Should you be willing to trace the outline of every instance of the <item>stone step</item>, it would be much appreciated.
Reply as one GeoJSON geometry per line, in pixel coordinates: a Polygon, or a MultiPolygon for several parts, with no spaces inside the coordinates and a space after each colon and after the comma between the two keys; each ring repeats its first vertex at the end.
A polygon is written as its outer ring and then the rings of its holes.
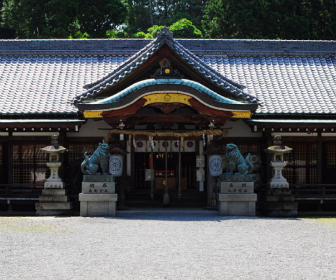
{"type": "Polygon", "coordinates": [[[48,196],[52,195],[53,196],[61,196],[61,195],[63,196],[68,194],[68,190],[64,189],[43,189],[42,191],[42,195],[48,196]]]}
{"type": "Polygon", "coordinates": [[[293,210],[270,210],[264,211],[262,212],[263,216],[270,217],[294,217],[298,215],[298,213],[296,209],[291,209],[293,210]]]}
{"type": "Polygon", "coordinates": [[[39,201],[42,202],[69,202],[69,198],[68,196],[58,195],[41,195],[43,196],[39,196],[39,201]]]}
{"type": "Polygon", "coordinates": [[[35,206],[36,210],[69,210],[73,208],[73,206],[72,202],[38,202],[40,203],[36,203],[35,206]]]}
{"type": "Polygon", "coordinates": [[[286,188],[273,188],[271,189],[267,189],[266,191],[266,195],[276,196],[281,195],[291,195],[291,190],[286,188]]]}
{"type": "Polygon", "coordinates": [[[269,210],[297,210],[298,206],[298,203],[294,202],[276,202],[272,203],[268,202],[270,203],[263,203],[263,209],[268,211],[269,210]]]}
{"type": "Polygon", "coordinates": [[[265,201],[268,202],[294,202],[294,196],[292,195],[287,195],[275,196],[267,195],[269,196],[265,196],[265,201]]]}
{"type": "Polygon", "coordinates": [[[72,214],[72,210],[47,210],[41,209],[36,211],[36,214],[40,216],[67,216],[72,214]]]}

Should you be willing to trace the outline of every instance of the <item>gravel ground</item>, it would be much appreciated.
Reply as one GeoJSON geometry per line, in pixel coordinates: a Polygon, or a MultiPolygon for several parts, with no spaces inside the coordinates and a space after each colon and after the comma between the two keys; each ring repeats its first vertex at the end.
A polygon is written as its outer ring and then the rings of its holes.
{"type": "Polygon", "coordinates": [[[66,218],[46,217],[0,217],[0,271],[1,279],[315,279],[336,279],[336,220],[302,219],[280,219],[219,217],[204,213],[205,214],[158,214],[140,215],[130,214],[126,217],[110,218],[93,218],[71,217],[66,218]]]}

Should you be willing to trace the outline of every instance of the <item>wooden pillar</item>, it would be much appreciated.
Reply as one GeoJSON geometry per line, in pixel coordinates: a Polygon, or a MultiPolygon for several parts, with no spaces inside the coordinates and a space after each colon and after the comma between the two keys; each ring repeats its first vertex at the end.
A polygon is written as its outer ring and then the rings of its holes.
{"type": "MultiPolygon", "coordinates": [[[[60,157],[61,165],[60,172],[60,176],[62,179],[64,181],[66,177],[66,167],[68,159],[68,155],[67,153],[63,153],[60,157]]],[[[66,132],[60,132],[59,135],[59,144],[68,149],[67,142],[66,132]]]]}
{"type": "Polygon", "coordinates": [[[324,183],[323,182],[323,146],[321,132],[318,132],[317,145],[317,171],[318,179],[317,183],[320,184],[324,183]]]}
{"type": "MultiPolygon", "coordinates": [[[[7,153],[8,156],[7,161],[7,168],[8,173],[7,182],[9,184],[13,184],[14,179],[13,176],[13,166],[14,168],[13,161],[13,136],[12,132],[9,132],[8,136],[7,153]]],[[[12,187],[10,187],[7,192],[8,192],[8,194],[12,193],[12,187]]]]}

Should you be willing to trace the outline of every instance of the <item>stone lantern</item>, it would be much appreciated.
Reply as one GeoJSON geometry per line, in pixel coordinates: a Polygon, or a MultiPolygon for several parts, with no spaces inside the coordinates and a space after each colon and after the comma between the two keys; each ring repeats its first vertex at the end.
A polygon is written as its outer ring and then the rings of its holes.
{"type": "Polygon", "coordinates": [[[53,135],[52,137],[51,135],[51,143],[52,145],[44,147],[41,150],[46,153],[49,154],[49,162],[47,162],[47,165],[50,169],[50,176],[46,181],[44,185],[45,190],[46,189],[53,188],[63,189],[64,188],[64,184],[59,176],[58,172],[61,165],[61,163],[59,160],[59,156],[60,154],[65,152],[66,148],[63,147],[58,144],[58,137],[57,135],[53,135]]]}
{"type": "Polygon", "coordinates": [[[297,215],[298,204],[294,202],[294,198],[289,187],[289,184],[282,174],[282,170],[288,164],[284,160],[284,154],[292,152],[292,148],[282,145],[281,136],[274,136],[274,144],[263,151],[269,154],[272,154],[272,160],[270,164],[274,169],[274,175],[268,184],[268,188],[266,189],[262,205],[262,212],[265,216],[278,217],[291,217],[297,215]]]}
{"type": "Polygon", "coordinates": [[[267,153],[272,154],[272,160],[270,164],[274,169],[274,175],[270,182],[269,183],[269,188],[289,188],[289,184],[286,179],[286,178],[283,177],[282,172],[283,168],[288,164],[284,160],[284,154],[292,152],[292,148],[286,147],[288,146],[283,146],[281,140],[281,136],[275,136],[274,139],[274,145],[269,147],[263,151],[267,153]]]}
{"type": "Polygon", "coordinates": [[[41,196],[39,196],[39,202],[35,204],[36,211],[37,215],[44,216],[53,215],[67,215],[71,214],[73,206],[67,194],[67,190],[64,188],[64,184],[58,174],[61,163],[59,158],[61,153],[65,153],[66,149],[58,144],[58,136],[54,134],[51,138],[51,145],[43,148],[41,150],[49,155],[49,162],[46,163],[50,169],[51,173],[49,178],[45,181],[41,196]]]}

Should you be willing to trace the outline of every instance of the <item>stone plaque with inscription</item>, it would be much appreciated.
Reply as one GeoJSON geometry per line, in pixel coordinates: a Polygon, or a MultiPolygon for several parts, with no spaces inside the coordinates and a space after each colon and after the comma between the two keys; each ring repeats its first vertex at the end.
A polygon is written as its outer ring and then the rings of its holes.
{"type": "Polygon", "coordinates": [[[82,193],[85,194],[110,194],[115,193],[115,182],[82,182],[82,193]]]}
{"type": "Polygon", "coordinates": [[[64,183],[62,182],[45,182],[44,184],[44,188],[47,189],[63,189],[64,187],[64,183]]]}
{"type": "Polygon", "coordinates": [[[220,193],[227,194],[250,194],[254,193],[254,183],[252,182],[221,182],[221,186],[220,193]]]}

